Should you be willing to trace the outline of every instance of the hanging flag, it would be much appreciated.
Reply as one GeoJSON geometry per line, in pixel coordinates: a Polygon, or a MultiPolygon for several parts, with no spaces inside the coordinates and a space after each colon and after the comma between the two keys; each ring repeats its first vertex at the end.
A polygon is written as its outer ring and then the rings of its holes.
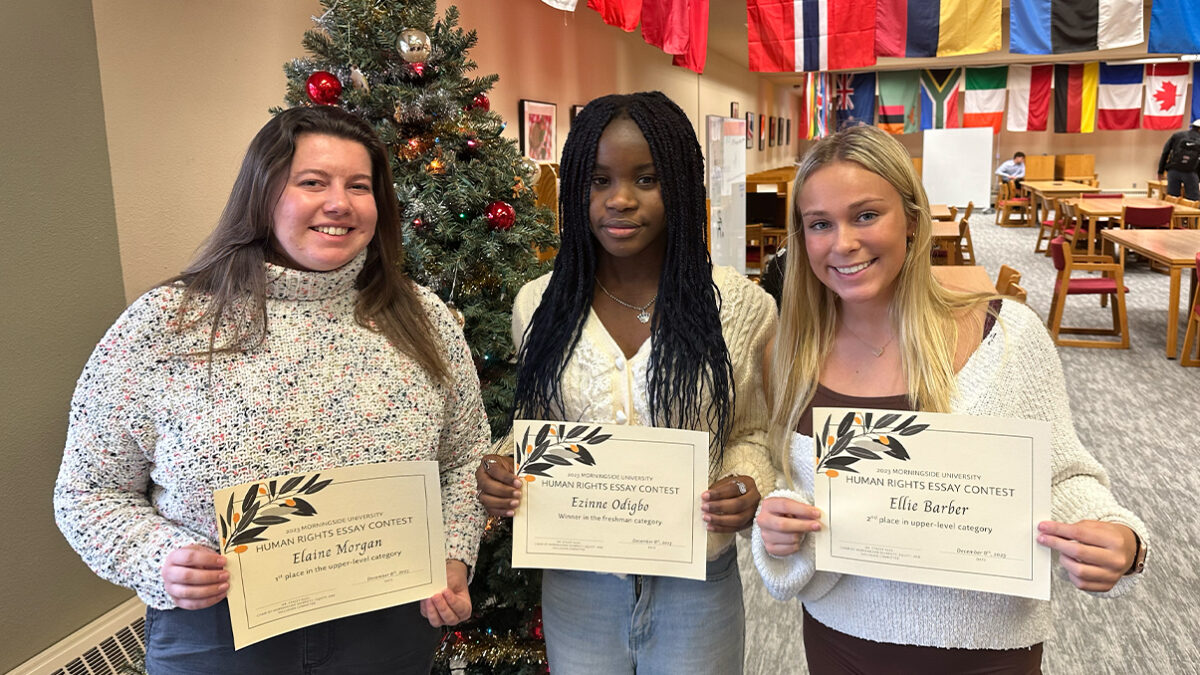
{"type": "Polygon", "coordinates": [[[939,57],[1001,50],[1001,0],[876,0],[875,52],[877,56],[906,57],[939,57]]]}
{"type": "Polygon", "coordinates": [[[877,126],[892,134],[914,133],[920,130],[918,109],[920,82],[920,71],[884,71],[878,73],[878,109],[877,126]]]}
{"type": "Polygon", "coordinates": [[[1140,65],[1110,65],[1102,63],[1099,66],[1099,80],[1097,98],[1097,113],[1096,128],[1104,130],[1138,129],[1139,114],[1142,105],[1143,69],[1140,65]]]}
{"type": "Polygon", "coordinates": [[[874,65],[875,4],[853,0],[748,0],[747,7],[750,70],[758,72],[823,71],[865,67],[874,65]]]}
{"type": "Polygon", "coordinates": [[[860,125],[870,125],[874,123],[875,91],[876,78],[874,73],[859,73],[855,74],[837,74],[833,76],[835,85],[834,104],[837,130],[860,125]]]}
{"type": "Polygon", "coordinates": [[[1010,65],[1008,69],[1007,85],[1009,104],[1007,129],[1014,132],[1037,131],[1045,131],[1047,127],[1052,87],[1053,65],[1010,65]]]}
{"type": "Polygon", "coordinates": [[[642,11],[643,0],[588,0],[587,6],[600,13],[604,22],[609,25],[617,27],[627,32],[632,32],[638,25],[642,11]]]}
{"type": "Polygon", "coordinates": [[[578,0],[541,0],[546,4],[557,9],[571,12],[575,11],[578,0]]]}
{"type": "Polygon", "coordinates": [[[645,42],[660,49],[669,54],[677,55],[686,52],[689,41],[691,19],[689,8],[693,3],[688,0],[649,0],[643,2],[641,10],[641,32],[645,42]]]}
{"type": "Polygon", "coordinates": [[[706,61],[709,9],[709,0],[688,0],[687,17],[689,24],[687,40],[684,51],[673,58],[673,64],[689,69],[697,73],[703,73],[706,61]]]}
{"type": "MultiPolygon", "coordinates": [[[[1152,4],[1147,52],[1153,54],[1157,53],[1180,54],[1200,54],[1200,15],[1197,11],[1195,0],[1154,0],[1152,4]]],[[[1193,116],[1200,116],[1198,111],[1193,116]]]]}
{"type": "Polygon", "coordinates": [[[958,100],[962,70],[954,67],[954,69],[921,70],[921,129],[929,129],[960,128],[958,100]]]}
{"type": "Polygon", "coordinates": [[[1054,65],[1054,132],[1059,133],[1090,133],[1095,130],[1096,104],[1099,63],[1054,65]]]}
{"type": "Polygon", "coordinates": [[[806,85],[811,103],[809,107],[808,139],[819,139],[830,135],[829,121],[830,99],[830,73],[819,72],[821,73],[806,73],[806,85]]]}
{"type": "MultiPolygon", "coordinates": [[[[1142,128],[1161,130],[1179,129],[1183,124],[1185,111],[1186,95],[1191,66],[1189,62],[1171,63],[1146,65],[1145,96],[1142,121],[1142,128]]],[[[1194,111],[1193,116],[1200,116],[1194,111]]]]}
{"type": "Polygon", "coordinates": [[[1003,115],[1008,66],[995,66],[997,67],[965,68],[965,85],[963,127],[993,127],[993,133],[999,133],[1003,115]]]}
{"type": "Polygon", "coordinates": [[[1143,43],[1143,0],[1010,0],[1010,52],[1024,54],[1057,54],[1099,50],[1136,45],[1143,43]]]}

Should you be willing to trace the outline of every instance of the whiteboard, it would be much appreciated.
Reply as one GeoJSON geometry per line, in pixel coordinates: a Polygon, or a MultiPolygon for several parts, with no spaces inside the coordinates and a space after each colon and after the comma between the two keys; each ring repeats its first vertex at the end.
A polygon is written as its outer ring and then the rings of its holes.
{"type": "Polygon", "coordinates": [[[923,131],[922,179],[930,202],[960,207],[965,207],[969,200],[978,209],[985,209],[989,205],[993,171],[992,166],[993,132],[991,126],[953,129],[932,129],[923,131]]]}

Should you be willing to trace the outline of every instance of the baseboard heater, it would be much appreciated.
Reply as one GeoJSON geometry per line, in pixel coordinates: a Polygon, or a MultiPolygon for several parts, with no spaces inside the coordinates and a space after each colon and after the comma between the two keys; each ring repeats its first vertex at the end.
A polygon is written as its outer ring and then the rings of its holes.
{"type": "Polygon", "coordinates": [[[13,670],[7,675],[118,675],[133,663],[141,663],[144,652],[144,617],[146,606],[134,596],[13,670]]]}

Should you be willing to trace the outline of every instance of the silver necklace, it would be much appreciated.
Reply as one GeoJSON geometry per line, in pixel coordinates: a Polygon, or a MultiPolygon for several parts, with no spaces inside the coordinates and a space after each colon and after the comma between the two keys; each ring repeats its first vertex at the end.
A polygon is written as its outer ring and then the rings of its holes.
{"type": "Polygon", "coordinates": [[[861,337],[844,322],[842,322],[842,326],[855,338],[864,345],[867,346],[876,358],[880,358],[886,348],[894,338],[894,334],[890,335],[887,341],[882,345],[876,348],[861,337]]]}
{"type": "Polygon", "coordinates": [[[595,282],[606,295],[615,302],[627,308],[638,311],[637,319],[644,324],[648,323],[650,319],[649,307],[654,304],[657,298],[657,291],[652,299],[641,307],[628,303],[618,298],[609,291],[597,278],[595,282]]]}

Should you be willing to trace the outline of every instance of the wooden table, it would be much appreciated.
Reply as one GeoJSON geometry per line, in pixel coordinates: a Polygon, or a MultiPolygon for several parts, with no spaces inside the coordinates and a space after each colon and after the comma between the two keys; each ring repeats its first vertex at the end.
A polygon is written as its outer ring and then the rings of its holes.
{"type": "Polygon", "coordinates": [[[932,269],[935,279],[944,286],[953,290],[969,292],[994,293],[997,289],[982,265],[955,265],[953,266],[934,266],[932,269]]]}
{"type": "Polygon", "coordinates": [[[1169,268],[1170,286],[1168,304],[1168,318],[1166,344],[1166,354],[1169,359],[1175,358],[1177,353],[1177,328],[1179,309],[1181,274],[1183,270],[1196,267],[1196,253],[1200,251],[1200,230],[1186,230],[1136,229],[1130,230],[1113,229],[1103,231],[1102,237],[1122,247],[1120,257],[1123,265],[1126,248],[1169,268]]]}
{"type": "Polygon", "coordinates": [[[960,243],[959,223],[953,221],[933,220],[931,235],[933,247],[945,250],[947,264],[954,265],[962,265],[962,253],[960,243]]]}
{"type": "Polygon", "coordinates": [[[1166,195],[1166,181],[1158,180],[1147,180],[1147,198],[1155,198],[1155,192],[1157,192],[1160,198],[1166,195]]]}
{"type": "Polygon", "coordinates": [[[1092,255],[1095,249],[1094,245],[1097,240],[1096,233],[1096,225],[1099,219],[1104,218],[1121,217],[1124,206],[1144,206],[1149,207],[1174,206],[1173,219],[1177,225],[1182,225],[1186,218],[1200,216],[1200,209],[1171,203],[1162,200],[1139,197],[1088,199],[1085,195],[1071,200],[1075,206],[1082,225],[1087,226],[1087,254],[1092,255]]]}
{"type": "Polygon", "coordinates": [[[1083,194],[1099,192],[1101,188],[1082,183],[1064,180],[1040,181],[1023,181],[1022,186],[1030,196],[1031,210],[1034,224],[1039,226],[1042,221],[1041,208],[1042,203],[1057,198],[1077,197],[1083,194]]]}
{"type": "Polygon", "coordinates": [[[935,221],[952,221],[953,217],[947,204],[929,204],[931,219],[935,221]]]}

